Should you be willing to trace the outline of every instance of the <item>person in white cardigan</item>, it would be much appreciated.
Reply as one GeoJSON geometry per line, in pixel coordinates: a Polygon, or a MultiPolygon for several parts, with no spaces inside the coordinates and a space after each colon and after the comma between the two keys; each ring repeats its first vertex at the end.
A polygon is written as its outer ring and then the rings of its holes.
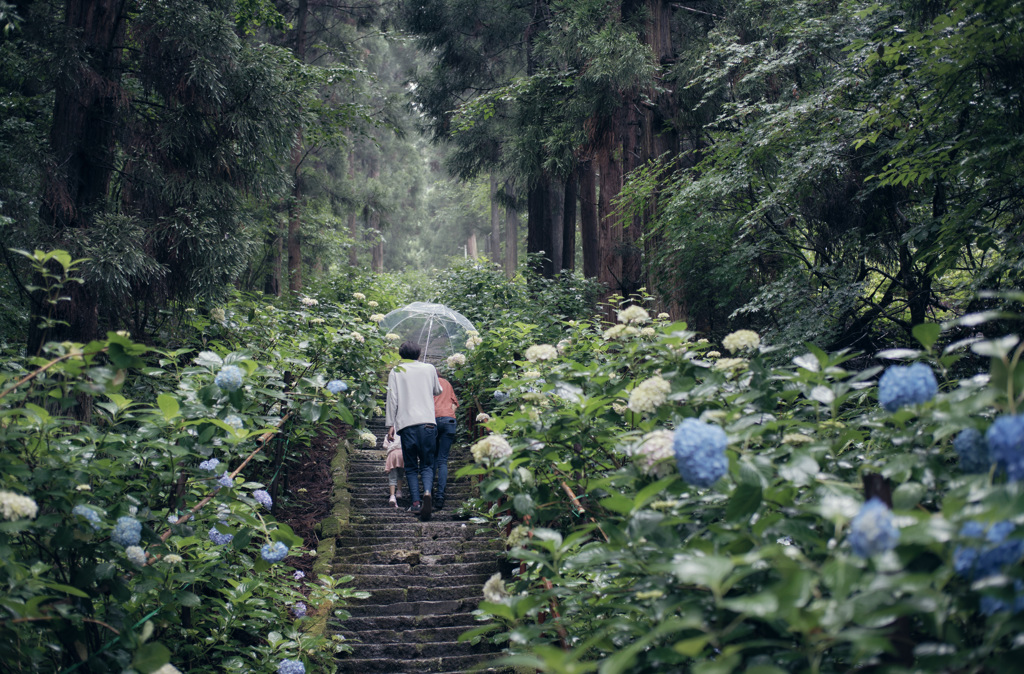
{"type": "Polygon", "coordinates": [[[430,519],[432,508],[433,465],[436,448],[436,429],[434,413],[434,397],[443,391],[434,365],[418,361],[421,351],[420,345],[407,340],[399,348],[400,363],[393,368],[388,377],[386,409],[386,425],[390,427],[388,437],[393,438],[396,431],[401,438],[405,472],[412,504],[410,511],[425,521],[430,519]],[[423,489],[422,501],[420,491],[421,481],[423,489]]]}

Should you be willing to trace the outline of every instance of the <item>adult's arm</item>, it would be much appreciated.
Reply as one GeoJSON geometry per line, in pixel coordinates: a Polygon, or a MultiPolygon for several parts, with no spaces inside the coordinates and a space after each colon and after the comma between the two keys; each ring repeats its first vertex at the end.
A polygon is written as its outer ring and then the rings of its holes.
{"type": "Polygon", "coordinates": [[[443,390],[441,386],[437,372],[435,367],[431,366],[432,376],[432,395],[436,396],[441,394],[443,390]]]}

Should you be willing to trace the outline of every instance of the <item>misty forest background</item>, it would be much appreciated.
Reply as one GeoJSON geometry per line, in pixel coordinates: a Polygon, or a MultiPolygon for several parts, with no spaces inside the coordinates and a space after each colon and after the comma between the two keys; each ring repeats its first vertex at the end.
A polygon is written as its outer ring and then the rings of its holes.
{"type": "Polygon", "coordinates": [[[0,1],[0,217],[4,264],[0,273],[0,339],[36,351],[46,340],[88,340],[114,328],[152,337],[185,305],[211,306],[233,288],[276,295],[303,291],[334,274],[392,271],[411,275],[403,284],[415,288],[426,272],[474,254],[485,255],[511,276],[528,262],[544,277],[571,271],[603,282],[606,294],[629,296],[646,287],[661,309],[707,335],[721,335],[738,326],[761,330],[777,344],[811,339],[824,346],[869,349],[909,341],[911,326],[984,308],[975,291],[1020,287],[1024,108],[1021,3],[1010,0],[853,2],[605,0],[370,0],[349,5],[332,0],[135,2],[128,0],[0,1]],[[65,301],[49,305],[29,261],[11,250],[64,249],[83,262],[65,301]],[[28,317],[50,316],[45,328],[28,317]]]}

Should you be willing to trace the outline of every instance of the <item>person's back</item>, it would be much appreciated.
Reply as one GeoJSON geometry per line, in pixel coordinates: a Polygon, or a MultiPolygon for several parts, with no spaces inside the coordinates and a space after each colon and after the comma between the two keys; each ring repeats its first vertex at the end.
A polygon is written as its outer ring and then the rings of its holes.
{"type": "Polygon", "coordinates": [[[450,450],[456,435],[456,412],[459,402],[450,383],[445,378],[439,378],[442,392],[434,397],[434,413],[437,430],[437,446],[434,465],[437,476],[437,492],[434,501],[434,509],[440,509],[444,507],[448,470],[448,459],[450,450]]]}
{"type": "Polygon", "coordinates": [[[391,438],[396,430],[401,437],[406,476],[413,505],[410,510],[428,521],[432,510],[433,461],[436,448],[436,427],[434,419],[434,396],[442,392],[435,367],[429,364],[417,362],[421,352],[417,344],[406,341],[399,347],[399,356],[404,360],[393,368],[388,378],[386,409],[386,424],[393,429],[388,433],[391,438]],[[420,500],[420,480],[422,476],[423,500],[420,500]]]}

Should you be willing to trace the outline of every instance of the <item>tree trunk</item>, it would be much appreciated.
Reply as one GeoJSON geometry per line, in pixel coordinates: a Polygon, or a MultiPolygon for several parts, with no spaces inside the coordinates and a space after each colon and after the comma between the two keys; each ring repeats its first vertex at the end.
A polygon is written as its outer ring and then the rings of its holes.
{"type": "MultiPolygon", "coordinates": [[[[359,234],[356,211],[352,210],[349,214],[348,219],[348,227],[351,243],[348,253],[349,266],[354,268],[358,267],[358,252],[357,245],[359,234]]],[[[348,175],[350,184],[354,184],[355,172],[355,149],[349,149],[349,162],[348,175]]],[[[352,136],[350,131],[348,135],[350,148],[352,136]]]]}
{"type": "MultiPolygon", "coordinates": [[[[518,265],[518,245],[519,215],[514,204],[506,208],[506,230],[505,253],[505,273],[507,278],[512,278],[516,273],[518,265]]],[[[511,181],[506,184],[506,193],[511,201],[515,199],[515,186],[511,181]]]]}
{"type": "Polygon", "coordinates": [[[622,175],[621,166],[615,156],[622,153],[613,131],[610,127],[605,132],[596,153],[599,174],[598,215],[598,236],[600,256],[599,260],[598,281],[605,285],[607,294],[619,293],[622,289],[620,283],[622,276],[621,240],[622,234],[620,221],[612,215],[612,199],[618,195],[622,185],[622,175]]]}
{"type": "Polygon", "coordinates": [[[580,233],[583,259],[583,275],[588,278],[595,278],[599,276],[601,254],[599,234],[597,208],[596,179],[593,163],[590,159],[580,162],[579,172],[580,233]]]}
{"type": "Polygon", "coordinates": [[[490,258],[495,264],[500,264],[502,258],[501,254],[500,231],[499,205],[497,201],[497,176],[493,171],[490,175],[490,222],[491,226],[489,243],[490,249],[490,258]]]}
{"type": "Polygon", "coordinates": [[[562,268],[564,241],[564,212],[566,196],[564,183],[556,178],[550,178],[548,195],[549,199],[548,213],[549,223],[547,227],[550,239],[549,254],[545,267],[545,278],[555,278],[561,273],[562,268]]]}
{"type": "Polygon", "coordinates": [[[476,233],[472,232],[469,236],[466,243],[467,255],[471,258],[475,260],[478,256],[477,242],[476,233]]]}
{"type": "MultiPolygon", "coordinates": [[[[52,229],[54,236],[47,244],[70,251],[73,257],[80,257],[80,244],[97,214],[103,211],[115,162],[116,137],[120,129],[119,110],[121,63],[125,32],[125,0],[67,0],[65,5],[66,53],[73,55],[77,70],[57,79],[50,137],[52,164],[45,173],[40,218],[44,226],[52,229]]],[[[73,340],[87,342],[99,335],[98,296],[92,285],[72,283],[64,287],[60,295],[67,298],[54,306],[48,304],[41,293],[35,292],[26,352],[35,355],[46,341],[73,340]],[[40,329],[36,317],[45,314],[67,323],[46,330],[40,329]]],[[[44,285],[40,278],[35,285],[44,285]]]]}
{"type": "MultiPolygon", "coordinates": [[[[301,215],[302,217],[302,182],[300,172],[303,159],[303,132],[300,128],[292,150],[291,163],[293,178],[293,190],[289,213],[288,240],[288,256],[289,290],[293,292],[300,292],[302,288],[301,215]]],[[[295,44],[294,52],[298,62],[305,63],[306,55],[306,33],[308,10],[308,0],[299,0],[297,10],[295,44]]]]}
{"type": "Polygon", "coordinates": [[[270,255],[269,268],[264,287],[264,293],[267,295],[272,295],[280,297],[282,288],[281,279],[282,281],[283,243],[283,238],[279,230],[272,233],[269,239],[268,244],[270,248],[270,255]]]}
{"type": "Polygon", "coordinates": [[[575,270],[576,230],[577,196],[577,173],[575,170],[567,180],[565,186],[563,211],[562,258],[561,267],[562,271],[575,270]]]}
{"type": "Polygon", "coordinates": [[[546,213],[549,204],[548,185],[545,176],[541,176],[530,188],[527,197],[527,245],[528,263],[535,273],[544,274],[545,264],[534,255],[546,256],[550,254],[545,248],[549,240],[549,236],[546,230],[546,213]]]}

